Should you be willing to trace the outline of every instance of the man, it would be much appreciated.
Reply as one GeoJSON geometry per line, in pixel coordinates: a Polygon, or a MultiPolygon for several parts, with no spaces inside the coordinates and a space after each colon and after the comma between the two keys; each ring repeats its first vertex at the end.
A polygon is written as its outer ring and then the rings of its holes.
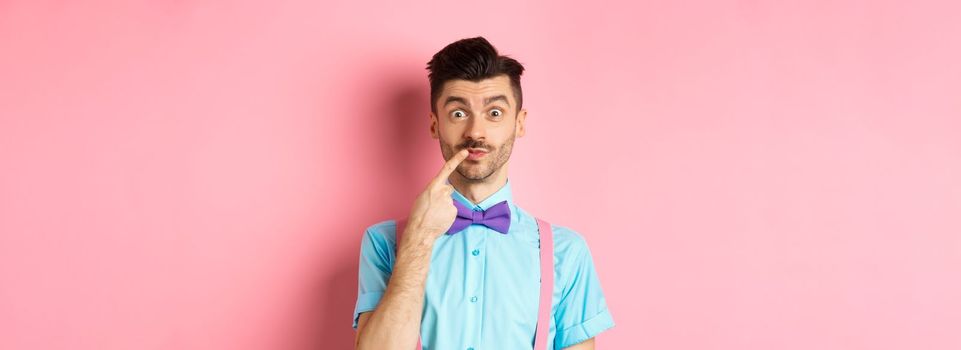
{"type": "MultiPolygon", "coordinates": [[[[417,198],[403,228],[394,220],[386,220],[368,227],[362,239],[358,295],[354,315],[357,349],[412,350],[421,338],[426,349],[497,350],[531,349],[537,322],[540,284],[539,237],[536,219],[514,203],[507,172],[514,139],[525,135],[520,76],[525,68],[513,58],[501,56],[486,39],[479,37],[453,42],[434,55],[428,65],[431,93],[430,133],[439,143],[446,165],[417,198]],[[503,225],[456,221],[459,213],[500,212],[503,225]],[[396,243],[396,230],[402,230],[401,241],[396,243]]],[[[547,348],[552,349],[594,350],[594,336],[614,326],[586,243],[580,234],[564,226],[553,225],[554,277],[547,348]]]]}

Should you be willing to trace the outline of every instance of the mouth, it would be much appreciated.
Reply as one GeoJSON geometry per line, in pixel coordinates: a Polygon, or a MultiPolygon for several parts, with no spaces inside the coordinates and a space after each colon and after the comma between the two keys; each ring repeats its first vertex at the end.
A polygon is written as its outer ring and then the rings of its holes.
{"type": "Polygon", "coordinates": [[[476,148],[478,149],[472,148],[468,148],[469,154],[467,159],[472,160],[477,160],[482,158],[486,156],[488,152],[487,151],[487,150],[476,148]]]}

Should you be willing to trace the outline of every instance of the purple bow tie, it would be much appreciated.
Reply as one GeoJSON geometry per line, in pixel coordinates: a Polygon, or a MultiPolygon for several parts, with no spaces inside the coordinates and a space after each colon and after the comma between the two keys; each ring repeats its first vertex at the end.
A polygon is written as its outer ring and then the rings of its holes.
{"type": "Polygon", "coordinates": [[[454,198],[453,202],[457,208],[458,213],[453,223],[446,234],[450,235],[461,231],[472,224],[481,224],[490,228],[503,234],[507,234],[511,219],[510,209],[506,200],[498,203],[488,208],[487,210],[475,211],[465,206],[459,201],[454,198]]]}

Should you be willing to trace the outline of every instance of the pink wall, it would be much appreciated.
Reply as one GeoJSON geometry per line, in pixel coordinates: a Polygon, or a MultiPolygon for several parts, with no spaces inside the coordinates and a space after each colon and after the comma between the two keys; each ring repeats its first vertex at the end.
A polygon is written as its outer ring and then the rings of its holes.
{"type": "Polygon", "coordinates": [[[360,234],[370,223],[401,215],[441,162],[437,145],[428,135],[425,62],[450,41],[480,34],[523,63],[529,134],[517,142],[510,171],[516,198],[528,211],[580,231],[590,243],[617,327],[598,338],[598,349],[961,349],[961,7],[956,2],[884,1],[669,1],[622,4],[496,1],[401,4],[391,1],[229,3],[212,1],[22,1],[0,1],[0,349],[349,349],[360,234]]]}

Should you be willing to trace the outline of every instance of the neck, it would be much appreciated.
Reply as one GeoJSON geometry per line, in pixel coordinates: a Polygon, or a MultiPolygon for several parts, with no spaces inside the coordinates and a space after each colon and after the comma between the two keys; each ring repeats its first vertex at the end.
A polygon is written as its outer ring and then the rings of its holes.
{"type": "Polygon", "coordinates": [[[450,184],[465,197],[475,204],[479,203],[488,198],[506,184],[507,180],[506,163],[501,169],[485,179],[479,180],[475,180],[467,179],[455,171],[449,178],[450,184]]]}

